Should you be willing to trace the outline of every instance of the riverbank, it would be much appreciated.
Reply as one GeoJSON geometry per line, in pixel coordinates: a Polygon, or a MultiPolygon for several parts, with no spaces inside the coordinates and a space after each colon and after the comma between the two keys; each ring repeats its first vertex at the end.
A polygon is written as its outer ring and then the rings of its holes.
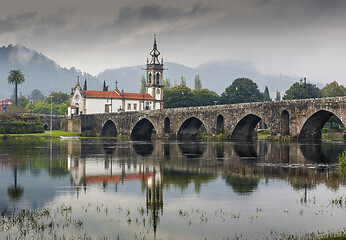
{"type": "Polygon", "coordinates": [[[0,134],[0,139],[17,138],[60,138],[60,136],[79,136],[80,134],[76,132],[59,131],[55,130],[56,131],[52,131],[52,134],[50,131],[46,131],[43,133],[37,133],[19,134],[0,134]]]}
{"type": "MultiPolygon", "coordinates": [[[[76,132],[71,132],[56,130],[52,131],[53,132],[47,131],[43,133],[39,133],[17,134],[0,134],[0,139],[15,138],[60,138],[60,136],[71,136],[73,137],[80,136],[80,133],[76,132]]],[[[272,136],[269,131],[263,131],[257,133],[256,140],[280,141],[297,141],[298,139],[293,137],[287,136],[280,137],[272,136]]],[[[224,134],[212,135],[205,133],[203,133],[198,136],[198,140],[226,141],[230,141],[230,134],[224,134]]],[[[322,140],[337,141],[344,141],[344,133],[322,133],[322,140]]],[[[116,137],[102,137],[105,138],[124,140],[130,140],[129,136],[125,135],[119,135],[116,137]]],[[[166,136],[162,138],[175,139],[175,136],[166,136]]],[[[153,133],[152,139],[159,139],[157,135],[153,133]]],[[[83,138],[101,138],[99,137],[80,137],[83,138]]]]}

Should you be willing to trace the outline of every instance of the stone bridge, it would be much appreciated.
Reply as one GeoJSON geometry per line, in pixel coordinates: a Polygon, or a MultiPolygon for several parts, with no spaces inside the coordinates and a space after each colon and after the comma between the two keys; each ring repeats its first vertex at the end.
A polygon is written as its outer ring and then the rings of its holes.
{"type": "MultiPolygon", "coordinates": [[[[262,102],[235,104],[170,109],[158,110],[148,110],[136,112],[97,114],[83,115],[79,116],[80,122],[80,132],[85,136],[91,136],[112,137],[122,135],[127,135],[136,140],[146,140],[151,139],[152,132],[160,136],[172,134],[175,135],[180,139],[188,139],[196,137],[199,130],[203,129],[210,134],[229,134],[232,141],[248,141],[252,139],[254,130],[257,124],[261,121],[266,124],[271,134],[277,136],[289,135],[303,139],[320,139],[322,129],[327,120],[334,115],[338,117],[346,127],[346,97],[337,97],[333,98],[326,98],[262,102]]],[[[76,122],[77,119],[71,119],[76,122]]]]}
{"type": "Polygon", "coordinates": [[[51,126],[51,118],[52,120],[52,129],[55,130],[59,130],[62,128],[61,124],[63,119],[66,119],[66,117],[62,115],[52,115],[52,116],[48,114],[34,114],[39,117],[42,124],[44,128],[44,130],[50,130],[51,126]]]}

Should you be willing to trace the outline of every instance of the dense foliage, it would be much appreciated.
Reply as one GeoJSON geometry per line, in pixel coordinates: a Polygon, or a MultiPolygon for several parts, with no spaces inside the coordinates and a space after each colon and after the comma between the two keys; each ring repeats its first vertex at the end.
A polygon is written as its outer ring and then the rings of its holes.
{"type": "Polygon", "coordinates": [[[188,107],[192,106],[192,92],[190,88],[185,85],[181,84],[180,84],[164,91],[164,98],[163,102],[164,108],[171,108],[184,107],[188,107]]]}
{"type": "Polygon", "coordinates": [[[66,113],[67,109],[70,104],[70,102],[68,99],[67,101],[60,103],[52,102],[52,106],[50,102],[46,101],[42,101],[32,102],[27,104],[26,109],[30,110],[31,113],[48,114],[50,114],[51,112],[51,106],[52,108],[52,112],[55,115],[63,115],[66,113]]]}
{"type": "Polygon", "coordinates": [[[29,99],[33,101],[37,101],[44,100],[45,98],[45,97],[41,91],[37,89],[33,89],[29,97],[29,99]]]}
{"type": "Polygon", "coordinates": [[[287,90],[286,91],[284,97],[283,95],[283,100],[302,99],[314,98],[318,98],[322,97],[321,91],[320,90],[315,84],[305,83],[297,83],[299,82],[295,83],[287,90]]]}
{"type": "Polygon", "coordinates": [[[42,124],[37,116],[16,114],[0,114],[0,134],[12,134],[33,133],[40,133],[44,132],[44,130],[42,124]]]}
{"type": "Polygon", "coordinates": [[[221,95],[221,100],[220,98],[221,103],[226,104],[240,103],[255,102],[263,101],[263,95],[259,90],[257,84],[252,81],[251,79],[247,78],[239,78],[234,80],[230,86],[226,88],[224,92],[221,95]]]}
{"type": "Polygon", "coordinates": [[[201,106],[214,105],[219,99],[219,95],[216,93],[207,89],[196,89],[192,91],[187,85],[180,84],[164,91],[164,108],[188,107],[197,106],[201,106]]]}
{"type": "Polygon", "coordinates": [[[339,85],[336,81],[333,81],[325,86],[325,87],[321,89],[322,97],[331,97],[346,96],[346,89],[343,85],[339,85]]]}

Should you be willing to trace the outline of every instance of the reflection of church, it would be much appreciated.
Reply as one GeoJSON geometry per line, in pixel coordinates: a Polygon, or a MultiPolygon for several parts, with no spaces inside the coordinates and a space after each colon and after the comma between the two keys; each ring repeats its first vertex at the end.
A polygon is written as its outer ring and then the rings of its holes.
{"type": "Polygon", "coordinates": [[[150,210],[151,214],[151,222],[153,226],[154,230],[155,233],[159,219],[159,211],[161,211],[161,216],[163,213],[163,201],[162,180],[162,173],[158,172],[157,173],[155,167],[154,169],[154,175],[152,176],[147,179],[146,196],[146,200],[147,214],[150,210]]]}
{"type": "Polygon", "coordinates": [[[156,38],[155,36],[153,49],[150,53],[151,57],[151,62],[147,58],[146,73],[147,71],[145,94],[137,93],[128,93],[118,90],[117,81],[116,82],[116,86],[114,91],[97,91],[83,90],[80,85],[79,80],[79,76],[76,85],[72,90],[71,97],[70,96],[71,104],[68,110],[68,115],[90,114],[101,113],[110,113],[128,111],[136,111],[156,109],[163,109],[163,59],[159,62],[159,58],[160,53],[157,48],[156,38]]]}
{"type": "Polygon", "coordinates": [[[159,212],[163,210],[162,174],[159,166],[146,166],[140,163],[136,164],[125,164],[123,161],[120,165],[115,163],[112,159],[108,159],[113,155],[105,155],[104,161],[93,159],[73,157],[70,153],[68,156],[68,168],[70,172],[71,181],[77,188],[77,193],[80,187],[84,187],[85,191],[86,191],[88,185],[98,184],[102,184],[103,188],[105,188],[110,184],[114,184],[115,190],[116,192],[118,184],[125,184],[129,181],[140,181],[146,189],[146,200],[147,214],[150,214],[150,219],[155,232],[159,219],[159,212]]]}

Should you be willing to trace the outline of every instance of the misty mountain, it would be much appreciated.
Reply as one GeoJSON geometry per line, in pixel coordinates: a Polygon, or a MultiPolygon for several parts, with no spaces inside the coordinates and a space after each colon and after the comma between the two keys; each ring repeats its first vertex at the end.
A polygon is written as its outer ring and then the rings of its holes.
{"type": "Polygon", "coordinates": [[[77,76],[80,76],[81,85],[86,78],[88,82],[88,87],[93,88],[101,88],[102,84],[96,78],[91,75],[72,68],[68,69],[61,67],[52,60],[42,54],[35,51],[19,45],[9,45],[6,47],[0,47],[0,99],[8,98],[14,93],[14,85],[9,84],[7,80],[10,70],[21,69],[26,79],[24,83],[18,86],[18,94],[22,93],[25,96],[30,95],[31,91],[36,88],[40,90],[43,94],[47,96],[53,91],[60,91],[70,94],[72,86],[75,86],[77,80],[77,76]]]}
{"type": "MultiPolygon", "coordinates": [[[[215,62],[202,64],[196,68],[190,68],[179,64],[168,62],[164,63],[164,68],[167,69],[164,73],[164,78],[169,78],[171,81],[171,85],[180,84],[182,75],[186,79],[188,88],[194,89],[194,79],[197,74],[199,74],[203,87],[214,91],[220,94],[232,83],[234,79],[241,77],[246,77],[251,79],[258,84],[260,91],[263,92],[266,85],[268,87],[272,98],[275,98],[276,91],[280,91],[282,95],[297,80],[286,76],[274,76],[264,75],[258,70],[249,64],[235,62],[215,62]]],[[[132,67],[125,67],[117,69],[109,69],[95,76],[100,80],[106,80],[107,84],[113,89],[115,85],[115,81],[118,81],[118,88],[128,92],[138,92],[140,88],[140,81],[141,77],[146,75],[145,70],[144,72],[145,64],[132,67]]]]}
{"type": "MultiPolygon", "coordinates": [[[[118,81],[118,88],[127,92],[139,92],[141,84],[141,77],[146,75],[145,69],[145,65],[140,65],[106,70],[96,76],[87,73],[83,73],[73,67],[69,69],[63,68],[53,61],[42,54],[20,45],[10,46],[0,48],[0,99],[9,98],[14,90],[14,86],[8,83],[7,78],[10,70],[15,69],[21,69],[24,74],[26,79],[25,83],[19,86],[18,93],[28,96],[34,88],[38,88],[44,95],[48,95],[53,91],[61,91],[67,93],[71,93],[71,88],[75,86],[77,77],[80,76],[80,84],[84,84],[84,79],[87,79],[88,86],[88,90],[101,90],[104,79],[112,91],[115,87],[115,81],[118,81]]],[[[196,68],[192,68],[179,64],[168,62],[164,64],[164,78],[170,78],[172,86],[181,82],[181,76],[185,77],[188,86],[193,89],[195,76],[199,73],[203,87],[214,91],[220,94],[232,83],[234,79],[241,77],[248,77],[258,84],[261,93],[267,85],[273,99],[276,91],[280,91],[282,95],[297,79],[281,76],[271,76],[262,74],[250,64],[230,61],[228,62],[214,62],[202,64],[196,68]]]]}

